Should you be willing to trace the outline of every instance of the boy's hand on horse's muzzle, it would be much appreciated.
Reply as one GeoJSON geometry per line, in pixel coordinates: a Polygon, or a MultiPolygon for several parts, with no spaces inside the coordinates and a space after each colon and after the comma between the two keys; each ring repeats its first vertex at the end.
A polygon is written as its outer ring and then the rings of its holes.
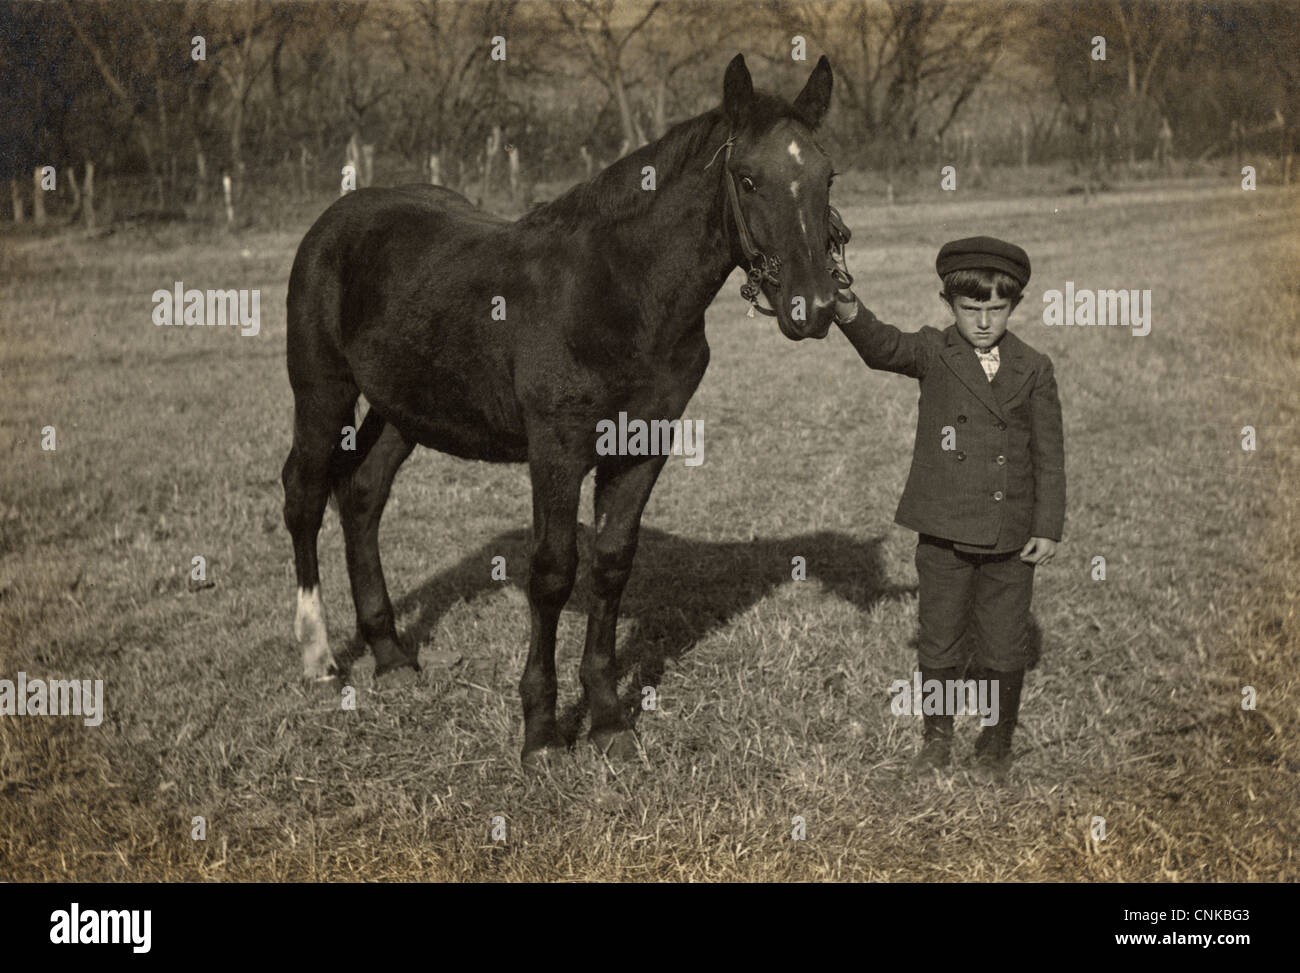
{"type": "Polygon", "coordinates": [[[837,324],[847,324],[854,320],[858,314],[859,302],[853,291],[847,287],[841,287],[835,294],[835,313],[837,324]]]}
{"type": "Polygon", "coordinates": [[[856,318],[859,305],[856,296],[851,289],[852,280],[843,264],[843,248],[851,238],[851,232],[834,206],[828,206],[828,218],[831,258],[831,274],[839,285],[835,298],[836,321],[840,324],[847,324],[856,318]]]}

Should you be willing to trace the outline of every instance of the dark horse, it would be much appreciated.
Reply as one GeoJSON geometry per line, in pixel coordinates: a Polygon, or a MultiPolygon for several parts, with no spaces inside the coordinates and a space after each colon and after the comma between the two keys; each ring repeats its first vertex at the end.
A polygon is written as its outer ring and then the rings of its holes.
{"type": "Polygon", "coordinates": [[[417,444],[469,459],[529,463],[534,518],[527,592],[531,619],[529,651],[520,684],[525,720],[524,757],[563,744],[556,725],[556,623],[574,585],[578,562],[577,511],[582,480],[596,469],[591,609],[580,672],[591,719],[590,738],[605,751],[626,754],[636,743],[617,693],[614,648],[618,607],[632,566],[641,515],[666,456],[599,455],[597,424],[622,414],[648,422],[679,419],[707,368],[705,311],[735,267],[746,265],[775,311],[780,330],[792,340],[825,336],[833,319],[835,286],[827,257],[830,163],[813,136],[829,105],[833,73],[823,56],[793,104],[756,90],[740,54],[725,73],[722,106],[680,124],[565,195],[512,223],[484,213],[454,192],[432,186],[362,189],[335,201],[307,233],[294,260],[288,289],[287,362],[295,402],[293,445],[283,469],[285,520],[293,540],[298,588],[295,628],[308,678],[328,679],[338,671],[327,640],[319,586],[316,538],[330,491],[337,497],[359,633],[374,653],[377,674],[417,664],[399,642],[378,550],[378,526],[395,473],[417,444]],[[350,450],[342,445],[360,393],[371,406],[350,450]],[[653,166],[657,188],[647,189],[645,167],[653,166]]]}

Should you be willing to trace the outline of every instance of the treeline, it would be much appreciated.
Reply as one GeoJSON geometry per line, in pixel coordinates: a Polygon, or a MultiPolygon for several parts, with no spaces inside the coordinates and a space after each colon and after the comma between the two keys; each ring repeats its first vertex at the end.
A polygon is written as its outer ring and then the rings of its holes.
{"type": "Polygon", "coordinates": [[[217,201],[226,177],[236,198],[254,185],[295,185],[304,195],[338,185],[343,164],[355,164],[359,183],[430,179],[479,195],[504,190],[526,202],[536,182],[579,179],[718,100],[722,68],[733,53],[743,50],[761,86],[796,92],[819,54],[827,53],[836,72],[835,101],[825,138],[854,166],[896,171],[944,160],[980,165],[1041,163],[1065,158],[1090,168],[1226,155],[1245,146],[1285,157],[1292,149],[1299,106],[1296,6],[1291,0],[1229,3],[1110,0],[1047,3],[836,0],[832,2],[653,2],[649,0],[420,0],[369,3],[195,2],[57,0],[0,7],[0,81],[6,94],[0,176],[13,182],[16,206],[40,165],[69,172],[93,162],[99,172],[140,179],[158,208],[217,201]]]}

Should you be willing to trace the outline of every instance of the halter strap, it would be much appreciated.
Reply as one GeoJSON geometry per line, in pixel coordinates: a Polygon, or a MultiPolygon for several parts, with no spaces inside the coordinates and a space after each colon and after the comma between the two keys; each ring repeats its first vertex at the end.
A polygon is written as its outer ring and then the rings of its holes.
{"type": "MultiPolygon", "coordinates": [[[[725,152],[723,169],[728,199],[728,209],[737,229],[740,246],[748,263],[747,280],[741,287],[741,296],[755,309],[767,316],[777,316],[775,311],[762,306],[759,302],[762,282],[766,281],[778,286],[781,263],[779,257],[767,257],[755,244],[740,206],[739,196],[729,164],[736,137],[733,131],[715,152],[704,169],[710,168],[720,153],[725,152]]],[[[830,235],[828,250],[831,277],[843,288],[851,287],[853,279],[848,272],[843,249],[852,235],[834,207],[828,205],[828,220],[830,235]]]]}
{"type": "Polygon", "coordinates": [[[737,228],[740,246],[748,264],[747,281],[741,288],[741,295],[753,308],[768,316],[777,316],[775,311],[764,307],[759,303],[760,285],[765,279],[774,284],[779,283],[778,273],[780,266],[780,258],[770,258],[755,245],[739,203],[739,197],[729,163],[736,136],[731,132],[725,141],[714,154],[705,168],[711,167],[719,153],[725,152],[723,169],[729,204],[728,208],[732,219],[737,228]]]}

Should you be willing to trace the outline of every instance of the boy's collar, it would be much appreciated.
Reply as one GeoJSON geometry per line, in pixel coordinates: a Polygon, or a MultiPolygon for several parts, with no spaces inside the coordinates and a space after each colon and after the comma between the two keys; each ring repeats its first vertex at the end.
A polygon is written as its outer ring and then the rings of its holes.
{"type": "MultiPolygon", "coordinates": [[[[1024,343],[1008,330],[1003,335],[997,344],[991,347],[999,349],[999,357],[1004,360],[1014,357],[1018,358],[1023,356],[1024,343]]],[[[945,330],[947,346],[968,349],[973,355],[975,348],[960,333],[954,322],[945,330]]]]}

